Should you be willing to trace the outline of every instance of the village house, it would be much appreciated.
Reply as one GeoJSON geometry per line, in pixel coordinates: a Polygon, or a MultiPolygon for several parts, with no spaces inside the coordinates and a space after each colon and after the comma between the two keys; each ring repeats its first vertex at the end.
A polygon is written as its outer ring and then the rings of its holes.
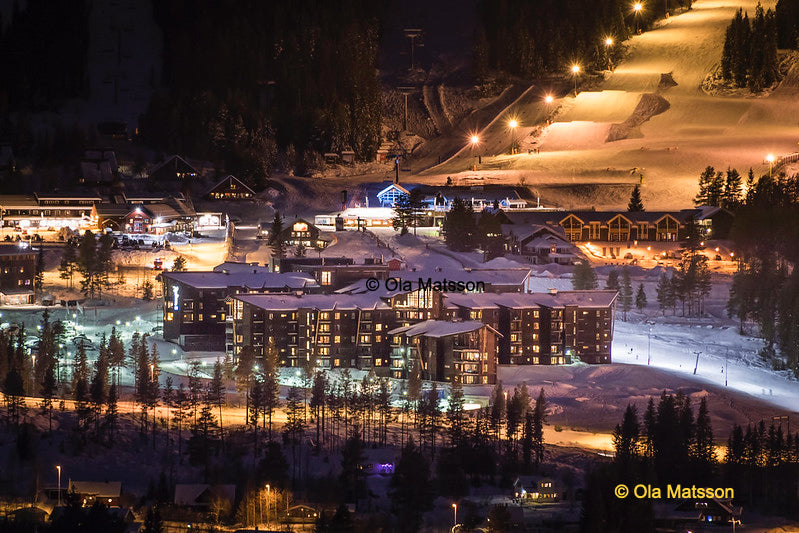
{"type": "Polygon", "coordinates": [[[255,195],[254,191],[240,180],[232,175],[227,175],[210,189],[205,193],[204,197],[209,200],[241,200],[252,199],[255,195]]]}
{"type": "Polygon", "coordinates": [[[33,284],[36,266],[36,252],[24,243],[25,247],[21,247],[17,245],[0,245],[0,303],[5,305],[28,304],[34,303],[34,296],[33,284]]]}

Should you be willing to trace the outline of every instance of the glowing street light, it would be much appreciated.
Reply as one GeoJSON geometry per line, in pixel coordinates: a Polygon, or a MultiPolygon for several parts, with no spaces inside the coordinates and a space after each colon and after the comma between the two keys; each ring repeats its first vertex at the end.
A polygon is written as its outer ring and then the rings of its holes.
{"type": "Polygon", "coordinates": [[[511,154],[514,154],[516,152],[515,147],[515,130],[519,124],[516,119],[509,119],[508,125],[511,131],[511,154]]]}
{"type": "Polygon", "coordinates": [[[61,504],[61,466],[57,464],[56,468],[58,473],[58,505],[60,508],[61,504]]]}
{"type": "Polygon", "coordinates": [[[457,505],[456,503],[452,503],[452,507],[454,511],[453,523],[453,527],[457,525],[457,505]]]}
{"type": "MultiPolygon", "coordinates": [[[[475,159],[479,157],[476,152],[476,150],[477,146],[480,141],[478,134],[475,134],[471,135],[470,140],[472,155],[475,159]]],[[[476,163],[473,163],[473,171],[476,171],[476,163]]]]}
{"type": "Polygon", "coordinates": [[[579,65],[575,64],[573,64],[571,68],[571,72],[574,78],[574,88],[575,98],[577,95],[577,82],[581,69],[579,65]]]}
{"type": "Polygon", "coordinates": [[[770,169],[769,173],[770,177],[772,177],[773,171],[773,165],[775,161],[775,156],[771,153],[766,156],[766,160],[769,164],[769,169],[770,169]]]}
{"type": "Polygon", "coordinates": [[[635,17],[636,27],[636,33],[640,33],[639,20],[639,15],[643,8],[643,6],[641,2],[637,2],[633,5],[634,19],[635,17]]]}
{"type": "Polygon", "coordinates": [[[551,95],[547,95],[545,98],[545,102],[548,104],[552,104],[554,101],[554,97],[551,95]]]}
{"type": "Polygon", "coordinates": [[[612,37],[607,37],[604,42],[608,66],[608,70],[612,70],[612,64],[610,52],[610,48],[614,45],[614,41],[612,37]]]}

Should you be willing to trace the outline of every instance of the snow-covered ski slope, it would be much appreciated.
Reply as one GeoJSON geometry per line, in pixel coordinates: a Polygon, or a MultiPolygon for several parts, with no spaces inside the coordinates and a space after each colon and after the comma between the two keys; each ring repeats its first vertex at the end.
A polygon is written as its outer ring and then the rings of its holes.
{"type": "MultiPolygon", "coordinates": [[[[715,96],[702,91],[702,80],[719,64],[725,29],[739,6],[753,15],[757,2],[753,0],[698,0],[690,11],[661,22],[657,28],[628,40],[628,55],[607,78],[589,91],[565,96],[548,105],[555,114],[553,123],[539,134],[531,127],[546,115],[545,89],[533,90],[499,118],[517,118],[521,124],[515,133],[522,147],[521,155],[490,157],[507,151],[511,135],[501,119],[480,133],[480,146],[474,151],[484,156],[478,171],[487,183],[517,183],[523,176],[527,184],[541,188],[545,200],[554,200],[566,206],[622,207],[626,202],[630,191],[620,188],[612,206],[599,203],[608,196],[567,198],[562,192],[547,199],[546,188],[567,185],[637,183],[639,173],[644,175],[643,198],[648,209],[670,209],[687,207],[695,194],[698,174],[709,164],[719,168],[736,167],[744,171],[753,166],[756,172],[768,172],[765,155],[796,152],[799,138],[799,102],[796,75],[791,75],[768,96],[715,96]],[[645,108],[634,112],[644,94],[655,94],[667,101],[668,109],[653,115],[645,108]],[[623,139],[608,142],[607,133],[612,125],[626,122],[634,122],[623,139]],[[670,74],[676,85],[661,83],[661,75],[670,74]],[[541,153],[528,153],[526,148],[538,145],[541,153]]],[[[432,180],[470,169],[477,154],[469,150],[434,169],[432,180]]],[[[762,2],[767,9],[776,2],[762,2]]]]}

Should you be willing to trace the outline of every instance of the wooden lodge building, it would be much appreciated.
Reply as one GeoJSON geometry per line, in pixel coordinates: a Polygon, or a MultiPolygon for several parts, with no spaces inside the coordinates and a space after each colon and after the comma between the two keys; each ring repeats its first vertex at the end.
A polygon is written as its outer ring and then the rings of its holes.
{"type": "Polygon", "coordinates": [[[638,212],[616,211],[565,211],[519,212],[504,213],[503,225],[511,226],[547,225],[561,227],[569,241],[596,242],[661,241],[674,242],[684,239],[688,222],[692,218],[696,222],[703,237],[710,239],[726,238],[732,225],[733,214],[726,210],[716,207],[700,207],[693,209],[686,209],[678,211],[644,211],[638,212]]]}

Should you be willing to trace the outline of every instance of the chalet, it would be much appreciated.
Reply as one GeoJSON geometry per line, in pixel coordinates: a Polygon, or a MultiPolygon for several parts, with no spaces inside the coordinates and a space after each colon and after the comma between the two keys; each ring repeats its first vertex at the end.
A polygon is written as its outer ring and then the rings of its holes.
{"type": "Polygon", "coordinates": [[[329,244],[329,240],[320,237],[321,231],[314,225],[303,219],[295,219],[288,227],[283,230],[279,237],[286,245],[292,246],[296,246],[301,244],[307,248],[324,248],[329,244]]]}
{"type": "Polygon", "coordinates": [[[255,196],[255,192],[240,180],[232,175],[228,175],[206,192],[205,197],[210,200],[241,200],[250,199],[255,196]]]}
{"type": "Polygon", "coordinates": [[[558,484],[551,478],[538,476],[523,476],[516,479],[514,483],[514,496],[517,500],[535,503],[553,503],[559,501],[560,496],[558,484]]]}
{"type": "Polygon", "coordinates": [[[728,527],[734,523],[741,525],[742,507],[733,504],[732,500],[728,499],[707,498],[696,500],[691,499],[668,502],[657,503],[653,507],[655,524],[659,529],[668,530],[689,530],[705,526],[728,527]]]}
{"type": "Polygon", "coordinates": [[[177,506],[188,507],[202,510],[211,508],[213,504],[220,501],[226,502],[231,509],[235,502],[236,487],[232,484],[211,485],[209,484],[176,484],[174,494],[174,504],[177,506]]]}
{"type": "Polygon", "coordinates": [[[118,163],[114,151],[110,148],[90,148],[85,151],[80,163],[81,174],[80,183],[87,185],[93,185],[97,186],[109,184],[118,178],[118,163]]]}
{"type": "Polygon", "coordinates": [[[506,240],[506,249],[511,252],[528,257],[533,264],[546,264],[550,263],[567,264],[574,264],[579,257],[579,250],[566,238],[564,230],[559,226],[544,225],[518,226],[511,224],[502,226],[502,233],[506,240]]]}
{"type": "Polygon", "coordinates": [[[31,248],[21,248],[15,245],[0,245],[0,304],[28,304],[34,302],[33,280],[35,276],[36,254],[31,248]]]}
{"type": "MultiPolygon", "coordinates": [[[[376,194],[376,195],[381,207],[386,207],[393,208],[402,197],[408,197],[410,194],[409,190],[398,184],[393,184],[393,183],[376,194]]],[[[366,207],[368,207],[368,196],[366,202],[366,207]]]]}
{"type": "Polygon", "coordinates": [[[157,182],[176,181],[182,181],[195,178],[199,175],[198,171],[184,159],[178,155],[174,155],[162,163],[151,170],[149,174],[150,179],[157,182]]]}

